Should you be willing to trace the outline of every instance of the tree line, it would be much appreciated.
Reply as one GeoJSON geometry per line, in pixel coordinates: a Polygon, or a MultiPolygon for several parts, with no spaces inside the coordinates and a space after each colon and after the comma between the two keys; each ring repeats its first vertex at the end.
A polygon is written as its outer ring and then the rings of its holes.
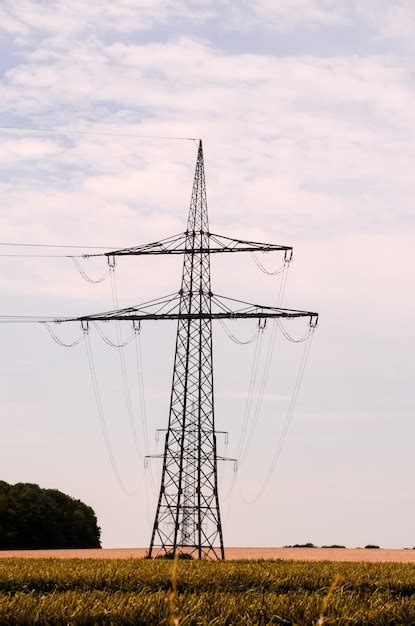
{"type": "Polygon", "coordinates": [[[92,508],[82,502],[67,495],[55,489],[43,489],[36,484],[28,483],[19,483],[12,485],[0,480],[0,550],[19,549],[87,548],[101,548],[100,540],[101,530],[98,525],[96,516],[92,508]]]}

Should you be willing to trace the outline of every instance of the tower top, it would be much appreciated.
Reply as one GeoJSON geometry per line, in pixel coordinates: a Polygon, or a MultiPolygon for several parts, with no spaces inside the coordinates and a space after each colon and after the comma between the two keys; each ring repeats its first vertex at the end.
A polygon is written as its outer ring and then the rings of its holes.
{"type": "Polygon", "coordinates": [[[187,228],[188,232],[203,231],[208,232],[209,228],[207,202],[204,163],[202,140],[200,138],[198,150],[193,185],[189,212],[187,228]]]}

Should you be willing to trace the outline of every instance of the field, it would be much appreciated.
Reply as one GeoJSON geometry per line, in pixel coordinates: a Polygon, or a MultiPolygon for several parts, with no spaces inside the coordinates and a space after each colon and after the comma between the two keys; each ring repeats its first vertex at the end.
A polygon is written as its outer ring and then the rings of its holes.
{"type": "Polygon", "coordinates": [[[415,624],[415,565],[411,563],[386,563],[273,560],[256,560],[213,562],[182,561],[174,562],[136,559],[21,559],[0,559],[0,624],[215,624],[415,624]]]}
{"type": "MultiPolygon", "coordinates": [[[[257,559],[269,559],[287,560],[338,561],[415,563],[415,550],[405,549],[326,548],[301,548],[251,547],[226,547],[226,560],[257,559]]],[[[106,548],[102,549],[74,549],[38,550],[0,551],[0,558],[54,558],[111,559],[144,558],[147,552],[147,548],[106,548]]]]}

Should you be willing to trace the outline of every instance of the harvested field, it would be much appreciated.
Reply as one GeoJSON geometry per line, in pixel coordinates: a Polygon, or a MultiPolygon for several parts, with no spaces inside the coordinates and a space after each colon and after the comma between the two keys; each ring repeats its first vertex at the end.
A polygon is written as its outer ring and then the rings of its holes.
{"type": "MultiPolygon", "coordinates": [[[[288,560],[354,562],[382,562],[415,563],[415,550],[390,549],[336,548],[280,548],[252,547],[240,548],[232,547],[226,549],[226,560],[262,559],[273,560],[279,559],[288,560]]],[[[106,548],[104,549],[42,550],[0,551],[0,558],[59,558],[66,559],[71,558],[94,559],[117,559],[144,558],[147,548],[134,548],[128,549],[106,548]]]]}

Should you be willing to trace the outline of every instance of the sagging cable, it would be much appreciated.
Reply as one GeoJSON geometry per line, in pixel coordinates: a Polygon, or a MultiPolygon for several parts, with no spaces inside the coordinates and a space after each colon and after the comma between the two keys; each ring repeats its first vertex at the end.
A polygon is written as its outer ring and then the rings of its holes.
{"type": "Polygon", "coordinates": [[[111,266],[109,266],[104,275],[97,279],[94,279],[89,276],[85,271],[78,260],[75,256],[68,257],[71,258],[76,268],[84,280],[85,280],[90,283],[95,284],[101,283],[107,279],[111,271],[111,266]]]}
{"type": "Polygon", "coordinates": [[[286,267],[292,260],[293,254],[293,250],[286,250],[284,254],[284,262],[282,266],[275,271],[271,271],[266,268],[259,259],[256,252],[251,252],[250,254],[258,268],[265,274],[270,276],[274,276],[278,275],[283,272],[286,267]]]}
{"type": "MultiPolygon", "coordinates": [[[[137,377],[137,384],[139,407],[141,418],[141,423],[143,434],[145,459],[150,454],[149,443],[148,424],[144,388],[143,363],[141,345],[141,322],[133,319],[133,326],[135,337],[135,361],[137,377]]],[[[150,487],[154,494],[156,492],[156,487],[151,466],[149,466],[149,477],[150,487]]],[[[145,478],[147,475],[145,472],[145,478]]]]}
{"type": "MultiPolygon", "coordinates": [[[[237,456],[242,464],[246,458],[254,437],[258,421],[260,417],[264,395],[269,374],[277,336],[277,331],[278,327],[275,323],[272,327],[270,339],[267,349],[260,385],[254,408],[254,412],[250,426],[249,431],[247,431],[253,401],[254,387],[252,389],[252,393],[249,404],[244,435],[242,445],[237,456]]],[[[280,284],[277,299],[277,307],[282,306],[286,288],[290,257],[284,265],[284,270],[280,284]]]]}
{"type": "Polygon", "coordinates": [[[49,323],[47,322],[41,322],[44,326],[55,343],[62,347],[69,348],[75,347],[75,346],[79,345],[83,338],[82,334],[78,339],[70,343],[66,343],[58,337],[52,329],[49,323]]]}
{"type": "Polygon", "coordinates": [[[227,326],[222,319],[218,319],[221,325],[229,339],[230,339],[235,343],[239,345],[247,345],[257,340],[259,336],[263,329],[261,329],[259,325],[257,330],[254,335],[250,338],[246,340],[241,340],[237,338],[227,326]]]}
{"type": "Polygon", "coordinates": [[[81,325],[84,335],[84,340],[93,390],[97,410],[97,414],[109,460],[110,462],[113,474],[121,490],[127,495],[132,496],[136,495],[136,491],[132,492],[126,488],[121,478],[119,470],[112,448],[103,409],[102,401],[99,389],[95,366],[89,335],[89,323],[82,321],[81,325]]]}
{"type": "Polygon", "coordinates": [[[283,335],[289,342],[294,343],[301,343],[307,340],[312,332],[313,332],[313,327],[309,325],[309,328],[305,335],[300,338],[296,339],[291,336],[283,325],[280,319],[276,319],[275,322],[276,324],[280,329],[283,335]]]}
{"type": "MultiPolygon", "coordinates": [[[[140,459],[144,457],[140,443],[135,422],[127,371],[126,362],[125,358],[121,325],[119,321],[115,321],[118,343],[121,347],[118,352],[119,356],[122,381],[124,392],[131,433],[132,433],[134,446],[140,459]]],[[[108,257],[108,262],[111,268],[110,277],[112,293],[113,305],[116,310],[119,308],[118,292],[114,267],[115,269],[115,257],[108,257]]]]}
{"type": "Polygon", "coordinates": [[[279,438],[276,446],[272,460],[267,473],[261,486],[256,496],[252,499],[245,498],[239,489],[240,494],[243,500],[248,504],[254,504],[263,496],[271,480],[282,451],[287,435],[289,427],[291,422],[298,397],[306,366],[316,325],[311,325],[309,334],[307,338],[299,368],[290,401],[279,438]]]}
{"type": "Polygon", "coordinates": [[[100,327],[98,323],[93,321],[92,323],[95,329],[100,337],[104,342],[107,345],[114,348],[123,348],[133,341],[136,335],[135,331],[125,340],[120,343],[116,343],[109,339],[104,333],[100,327]]]}

